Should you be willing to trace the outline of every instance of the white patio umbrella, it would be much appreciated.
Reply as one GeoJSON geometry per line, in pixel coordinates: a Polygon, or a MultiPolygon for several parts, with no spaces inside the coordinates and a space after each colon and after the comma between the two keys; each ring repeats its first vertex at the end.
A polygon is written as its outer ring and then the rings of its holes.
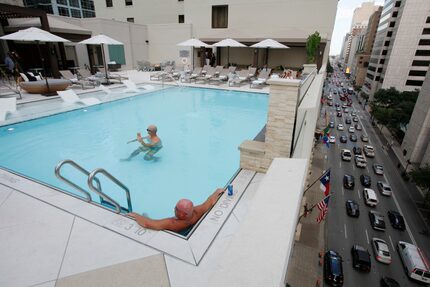
{"type": "Polygon", "coordinates": [[[268,62],[268,60],[269,48],[282,49],[288,49],[289,47],[278,42],[278,41],[271,39],[266,39],[264,40],[259,42],[255,44],[250,46],[250,47],[257,48],[265,48],[267,49],[265,63],[266,65],[268,62]]]}
{"type": "Polygon", "coordinates": [[[101,45],[102,57],[103,59],[106,76],[107,83],[105,84],[109,85],[110,84],[109,80],[108,73],[107,65],[104,53],[104,45],[123,45],[123,43],[102,34],[100,34],[87,39],[82,41],[77,44],[99,45],[101,45]]]}
{"type": "Polygon", "coordinates": [[[226,39],[220,41],[212,45],[214,47],[227,47],[228,49],[228,61],[227,61],[229,64],[229,51],[230,47],[247,47],[247,46],[235,40],[230,38],[226,38],[226,39]]]}
{"type": "Polygon", "coordinates": [[[192,66],[194,70],[194,47],[198,48],[203,47],[211,47],[211,46],[203,42],[198,39],[193,38],[177,44],[177,46],[190,47],[192,47],[192,66]]]}
{"type": "Polygon", "coordinates": [[[18,32],[13,33],[0,37],[0,39],[5,40],[10,40],[30,42],[36,42],[39,55],[41,59],[42,63],[42,67],[44,71],[45,75],[45,79],[48,92],[49,94],[49,86],[46,74],[45,59],[41,55],[39,43],[42,42],[71,42],[68,40],[60,37],[50,33],[46,31],[35,27],[31,27],[26,29],[17,31],[18,32]]]}

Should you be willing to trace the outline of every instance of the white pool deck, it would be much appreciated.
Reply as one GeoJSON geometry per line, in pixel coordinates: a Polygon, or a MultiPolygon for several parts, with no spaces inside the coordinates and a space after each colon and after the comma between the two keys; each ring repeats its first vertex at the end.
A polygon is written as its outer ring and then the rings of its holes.
{"type": "MultiPolygon", "coordinates": [[[[188,239],[168,232],[147,230],[137,225],[133,220],[7,171],[0,168],[0,286],[218,286],[285,286],[283,282],[294,239],[294,233],[299,213],[305,176],[306,161],[297,159],[275,159],[266,175],[242,169],[233,182],[235,193],[230,197],[224,194],[213,208],[208,213],[188,239]]],[[[46,99],[42,96],[23,96],[25,100],[20,102],[16,113],[12,114],[3,125],[82,107],[81,105],[65,105],[57,98],[46,99]]],[[[137,83],[149,82],[148,73],[128,71],[127,75],[137,83]]],[[[94,95],[103,101],[132,96],[118,93],[111,95],[99,92],[94,95]]],[[[267,87],[259,92],[268,92],[267,87]]]]}

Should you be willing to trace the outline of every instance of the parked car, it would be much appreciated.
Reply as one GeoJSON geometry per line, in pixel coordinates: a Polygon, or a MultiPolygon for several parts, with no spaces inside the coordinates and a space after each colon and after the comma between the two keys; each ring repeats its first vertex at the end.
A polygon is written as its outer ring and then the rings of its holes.
{"type": "Polygon", "coordinates": [[[391,186],[386,183],[382,181],[378,181],[377,184],[377,188],[380,192],[383,195],[390,196],[392,195],[392,191],[391,186]]]}
{"type": "Polygon", "coordinates": [[[355,124],[355,129],[359,131],[363,130],[362,129],[361,125],[357,124],[355,124]]]}
{"type": "Polygon", "coordinates": [[[386,227],[384,219],[384,216],[380,213],[376,211],[372,210],[370,210],[369,213],[369,217],[372,228],[376,230],[384,231],[386,227]]]}
{"type": "Polygon", "coordinates": [[[347,139],[346,135],[341,135],[340,140],[341,143],[347,143],[347,139]]]}
{"type": "Polygon", "coordinates": [[[346,203],[346,211],[348,216],[355,217],[359,217],[360,212],[359,209],[359,204],[353,200],[347,200],[346,203]]]}
{"type": "Polygon", "coordinates": [[[350,137],[350,141],[353,142],[357,142],[357,136],[355,134],[351,134],[350,137]]]}
{"type": "Polygon", "coordinates": [[[343,186],[348,189],[353,189],[355,185],[355,180],[353,175],[345,174],[343,178],[343,186]]]}
{"type": "Polygon", "coordinates": [[[366,160],[363,155],[355,155],[355,164],[356,166],[361,168],[365,168],[367,164],[366,161],[366,160]]]}
{"type": "Polygon", "coordinates": [[[351,124],[351,117],[350,119],[349,117],[345,119],[345,123],[347,124],[351,124]]]}
{"type": "Polygon", "coordinates": [[[376,260],[382,263],[389,264],[392,262],[391,256],[389,250],[387,243],[382,239],[378,238],[372,238],[372,245],[375,257],[376,260]]]}
{"type": "Polygon", "coordinates": [[[355,132],[355,128],[351,126],[350,126],[348,130],[349,133],[354,133],[355,132]]]}
{"type": "Polygon", "coordinates": [[[368,145],[364,145],[363,148],[364,154],[367,156],[365,157],[373,158],[375,155],[373,146],[368,145]]]}
{"type": "Polygon", "coordinates": [[[380,281],[380,286],[383,287],[400,287],[400,284],[395,280],[389,277],[382,277],[380,281]]]}
{"type": "Polygon", "coordinates": [[[329,285],[332,286],[343,286],[343,282],[344,278],[343,275],[342,258],[336,251],[330,250],[325,253],[324,258],[324,266],[323,270],[325,282],[329,285]]]}
{"type": "Polygon", "coordinates": [[[343,124],[338,124],[337,128],[339,131],[343,131],[344,129],[344,128],[343,124]]]}
{"type": "Polygon", "coordinates": [[[373,164],[373,169],[376,175],[382,175],[384,174],[384,170],[382,165],[380,164],[375,164],[377,163],[373,164]]]}
{"type": "Polygon", "coordinates": [[[353,150],[354,154],[361,155],[362,154],[362,150],[361,147],[354,147],[353,150]]]}
{"type": "Polygon", "coordinates": [[[362,142],[368,142],[369,140],[367,135],[363,134],[362,133],[361,138],[362,142]]]}
{"type": "Polygon", "coordinates": [[[393,228],[403,231],[406,229],[405,224],[404,218],[403,217],[400,213],[396,211],[391,210],[387,212],[387,213],[389,220],[393,228]]]}
{"type": "Polygon", "coordinates": [[[329,139],[329,143],[336,143],[336,137],[334,136],[330,136],[329,139]]]}
{"type": "Polygon", "coordinates": [[[350,150],[346,149],[342,149],[341,152],[341,156],[342,160],[347,161],[351,161],[352,155],[350,150]]]}
{"type": "Polygon", "coordinates": [[[371,185],[371,177],[369,175],[363,174],[360,177],[360,181],[362,185],[366,187],[370,187],[371,185]]]}
{"type": "Polygon", "coordinates": [[[364,248],[361,246],[357,245],[353,245],[351,249],[352,261],[352,262],[354,268],[364,272],[370,272],[371,270],[371,261],[369,252],[364,248]]]}

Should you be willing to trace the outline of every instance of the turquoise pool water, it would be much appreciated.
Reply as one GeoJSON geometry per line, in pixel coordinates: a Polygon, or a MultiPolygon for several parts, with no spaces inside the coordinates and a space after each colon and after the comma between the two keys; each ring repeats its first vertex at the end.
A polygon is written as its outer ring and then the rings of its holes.
{"type": "MultiPolygon", "coordinates": [[[[223,187],[239,167],[239,154],[238,147],[243,140],[254,138],[264,125],[267,115],[268,95],[208,89],[188,88],[170,88],[126,99],[3,127],[0,127],[0,165],[11,170],[73,193],[79,194],[55,177],[54,168],[60,160],[71,159],[90,171],[99,167],[104,168],[125,184],[130,190],[134,211],[147,214],[154,218],[172,216],[175,202],[181,198],[189,198],[196,204],[202,203],[217,187],[223,187]],[[142,154],[127,163],[119,161],[138,147],[137,143],[125,143],[135,138],[138,131],[145,135],[148,124],[157,124],[159,134],[164,146],[153,161],[145,161],[142,154]]],[[[127,207],[124,192],[101,177],[103,191],[113,197],[123,206],[127,207]]],[[[84,176],[68,167],[62,173],[82,186],[87,187],[84,176]]]]}

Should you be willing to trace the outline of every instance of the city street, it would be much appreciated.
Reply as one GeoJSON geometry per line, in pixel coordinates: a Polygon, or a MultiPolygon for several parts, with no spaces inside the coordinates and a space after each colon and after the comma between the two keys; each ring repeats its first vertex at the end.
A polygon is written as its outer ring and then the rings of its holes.
{"type": "MultiPolygon", "coordinates": [[[[342,117],[336,117],[336,105],[330,106],[324,104],[322,108],[322,116],[326,111],[328,119],[336,124],[329,132],[336,137],[336,143],[331,145],[327,150],[326,168],[331,168],[331,191],[332,195],[330,199],[328,216],[326,220],[326,250],[331,249],[339,252],[343,259],[344,286],[379,286],[380,277],[387,276],[393,278],[402,286],[420,286],[408,278],[403,270],[403,266],[395,247],[399,240],[412,243],[420,247],[428,258],[430,258],[430,236],[419,233],[425,229],[422,219],[417,212],[415,202],[420,197],[415,194],[411,195],[397,168],[397,162],[387,152],[379,136],[370,123],[370,116],[357,101],[354,96],[349,96],[353,101],[353,107],[348,107],[349,115],[342,110],[342,117]],[[352,154],[353,147],[363,147],[364,143],[371,145],[375,148],[375,158],[366,158],[367,162],[366,168],[357,168],[353,159],[349,162],[341,160],[341,149],[350,149],[352,154]],[[352,265],[351,248],[356,243],[369,251],[372,265],[370,273],[363,273],[354,269],[352,265]],[[371,244],[372,237],[381,238],[387,242],[392,259],[392,263],[388,265],[376,261],[371,244]],[[365,205],[363,197],[363,187],[359,179],[362,174],[370,175],[371,179],[371,188],[375,191],[379,201],[376,207],[371,208],[365,205]],[[404,216],[407,226],[405,231],[396,230],[391,225],[387,215],[388,210],[398,211],[404,216]],[[375,231],[371,226],[368,214],[369,210],[375,210],[383,214],[386,226],[386,231],[375,231]],[[358,124],[362,126],[363,130],[353,132],[358,138],[357,142],[350,142],[348,128],[356,123],[346,124],[345,120],[347,117],[352,118],[351,110],[356,110],[359,120],[358,124]],[[360,216],[356,218],[350,217],[346,214],[345,203],[349,198],[355,201],[360,205],[360,216]],[[376,187],[377,181],[384,181],[391,185],[393,192],[393,197],[383,196],[376,187]],[[343,188],[343,174],[353,175],[355,179],[355,186],[353,190],[343,188]],[[382,164],[384,168],[384,175],[376,175],[372,167],[374,163],[382,164]],[[362,142],[360,138],[361,134],[367,134],[369,138],[369,143],[362,142]],[[340,143],[340,135],[346,135],[348,139],[347,143],[340,143]],[[344,130],[340,131],[336,128],[339,123],[343,124],[344,130]]],[[[326,97],[332,91],[342,89],[330,83],[326,84],[325,93],[326,97]]],[[[333,103],[344,104],[337,95],[333,95],[333,103]]],[[[343,75],[339,75],[339,82],[344,80],[343,75]]]]}

